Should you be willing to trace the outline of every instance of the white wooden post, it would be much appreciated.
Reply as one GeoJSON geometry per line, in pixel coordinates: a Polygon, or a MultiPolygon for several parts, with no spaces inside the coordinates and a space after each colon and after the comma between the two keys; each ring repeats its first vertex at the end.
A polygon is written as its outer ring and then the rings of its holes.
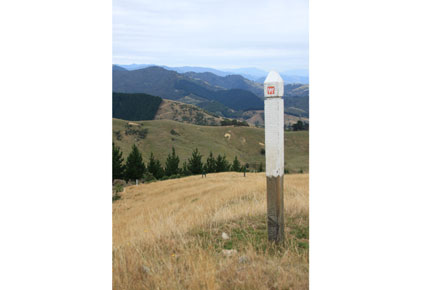
{"type": "Polygon", "coordinates": [[[284,101],[282,97],[284,94],[284,83],[280,75],[276,71],[271,71],[268,75],[264,83],[264,94],[265,98],[264,103],[265,139],[266,170],[267,184],[267,208],[268,230],[268,238],[270,241],[281,242],[284,238],[284,213],[283,190],[284,166],[284,101]]]}

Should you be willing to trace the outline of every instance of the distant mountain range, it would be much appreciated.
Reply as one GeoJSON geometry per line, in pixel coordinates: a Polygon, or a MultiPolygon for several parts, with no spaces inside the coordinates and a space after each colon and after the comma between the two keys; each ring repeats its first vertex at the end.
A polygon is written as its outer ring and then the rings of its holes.
{"type": "MultiPolygon", "coordinates": [[[[189,72],[202,73],[209,72],[222,77],[230,75],[240,75],[247,79],[260,83],[263,83],[268,73],[269,72],[259,69],[250,67],[248,68],[242,68],[219,70],[211,68],[205,67],[190,66],[176,67],[170,67],[162,65],[146,64],[131,64],[129,65],[116,65],[117,67],[122,68],[128,70],[136,70],[154,66],[158,66],[166,69],[175,71],[179,73],[185,73],[189,72]]],[[[296,83],[309,84],[309,76],[308,70],[299,69],[297,70],[291,70],[285,71],[280,73],[285,83],[296,83]]]]}
{"type": "Polygon", "coordinates": [[[127,71],[120,70],[118,66],[113,68],[113,91],[121,93],[143,93],[173,100],[180,100],[183,102],[196,104],[211,101],[222,104],[227,107],[236,110],[263,109],[263,100],[257,96],[252,92],[238,88],[228,89],[213,85],[199,78],[193,78],[194,74],[180,74],[174,71],[168,70],[161,67],[149,67],[142,69],[127,71]],[[194,99],[191,103],[190,99],[194,99]]]}
{"type": "MultiPolygon", "coordinates": [[[[187,72],[179,73],[173,70],[162,67],[154,66],[149,66],[144,68],[129,70],[121,66],[113,65],[113,92],[124,93],[142,93],[147,94],[194,105],[220,116],[231,118],[239,118],[243,117],[243,112],[251,110],[262,110],[264,106],[263,84],[248,79],[239,74],[232,75],[220,76],[211,72],[187,72]]],[[[285,84],[285,112],[295,116],[308,117],[309,105],[308,97],[309,93],[308,84],[295,83],[295,84],[285,84]]]]}

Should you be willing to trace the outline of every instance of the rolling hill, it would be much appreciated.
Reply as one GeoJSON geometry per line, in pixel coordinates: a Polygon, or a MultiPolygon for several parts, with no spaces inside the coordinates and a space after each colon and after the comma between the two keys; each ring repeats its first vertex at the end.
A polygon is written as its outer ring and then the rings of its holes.
{"type": "Polygon", "coordinates": [[[113,92],[132,93],[143,93],[157,96],[164,98],[175,100],[184,96],[185,92],[174,89],[175,84],[181,77],[178,73],[166,70],[159,67],[149,67],[141,69],[129,71],[125,71],[113,70],[113,92]]]}
{"type": "Polygon", "coordinates": [[[126,71],[126,69],[122,67],[117,65],[113,65],[112,68],[113,71],[126,71]]]}
{"type": "Polygon", "coordinates": [[[265,107],[263,101],[254,94],[248,91],[240,89],[221,90],[215,91],[210,90],[203,87],[191,81],[183,79],[184,80],[178,80],[176,84],[175,83],[175,88],[190,93],[208,100],[214,101],[222,104],[234,110],[243,110],[260,109],[265,107]]]}
{"type": "Polygon", "coordinates": [[[114,92],[113,95],[112,105],[113,105],[112,117],[129,121],[160,120],[171,120],[190,124],[210,126],[220,126],[224,118],[204,110],[197,106],[175,101],[163,99],[159,97],[139,93],[135,94],[119,93],[114,92]]]}
{"type": "MultiPolygon", "coordinates": [[[[116,66],[118,66],[123,68],[127,70],[135,70],[144,68],[148,67],[157,66],[180,73],[194,72],[195,73],[203,73],[207,72],[215,74],[222,77],[230,75],[239,75],[249,80],[259,83],[263,83],[268,73],[269,72],[260,69],[251,67],[243,68],[232,68],[220,70],[207,67],[190,66],[172,67],[167,66],[163,65],[147,64],[135,64],[125,65],[121,64],[116,66]]],[[[280,73],[284,80],[286,84],[293,83],[309,84],[309,73],[308,69],[296,69],[292,70],[283,71],[280,73]]]]}
{"type": "MultiPolygon", "coordinates": [[[[243,112],[242,116],[238,119],[241,120],[246,121],[250,126],[263,127],[264,125],[264,110],[248,110],[250,111],[243,112]]],[[[284,117],[284,124],[289,125],[297,123],[300,120],[305,122],[309,122],[309,119],[305,117],[299,117],[295,115],[290,114],[290,112],[285,112],[284,117]]],[[[291,110],[291,108],[288,109],[291,110]]]]}
{"type": "Polygon", "coordinates": [[[249,91],[260,97],[260,98],[264,96],[263,85],[252,81],[247,79],[240,75],[229,75],[222,77],[210,72],[200,73],[190,72],[183,74],[195,80],[202,80],[206,82],[211,85],[216,86],[223,89],[241,89],[249,91]]]}
{"type": "MultiPolygon", "coordinates": [[[[136,93],[144,93],[199,106],[200,107],[215,114],[230,118],[242,118],[243,111],[254,110],[261,110],[263,107],[263,85],[245,78],[239,75],[229,75],[224,77],[208,72],[202,73],[188,72],[182,74],[159,67],[150,67],[129,71],[114,65],[113,70],[113,92],[136,93]]],[[[285,109],[286,113],[296,116],[305,117],[309,117],[309,85],[297,84],[285,84],[285,109]]]]}
{"type": "Polygon", "coordinates": [[[171,120],[184,123],[199,125],[219,126],[224,119],[224,118],[217,116],[198,107],[194,105],[163,99],[161,104],[155,116],[154,120],[171,120]]]}
{"type": "MultiPolygon", "coordinates": [[[[203,163],[211,150],[215,155],[225,154],[230,163],[236,155],[242,164],[247,163],[256,168],[261,161],[264,165],[265,157],[262,153],[264,146],[264,129],[247,127],[217,126],[201,126],[166,120],[143,121],[135,123],[113,118],[113,142],[122,149],[123,157],[126,158],[131,149],[132,144],[136,144],[146,161],[152,151],[163,165],[167,156],[171,151],[173,145],[180,157],[181,163],[189,158],[193,150],[197,147],[203,156],[203,163]]],[[[291,172],[303,171],[308,173],[309,165],[309,135],[307,130],[298,132],[285,132],[285,167],[291,172]]]]}

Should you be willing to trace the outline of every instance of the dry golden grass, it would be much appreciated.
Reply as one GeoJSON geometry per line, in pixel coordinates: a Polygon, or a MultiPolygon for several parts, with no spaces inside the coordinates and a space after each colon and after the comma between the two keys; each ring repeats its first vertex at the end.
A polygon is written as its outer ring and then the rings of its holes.
{"type": "Polygon", "coordinates": [[[207,179],[196,176],[128,187],[121,193],[122,199],[113,203],[113,289],[308,289],[308,215],[309,211],[308,194],[308,174],[285,175],[284,187],[286,236],[285,244],[277,246],[268,242],[265,218],[266,212],[266,179],[264,173],[250,173],[244,178],[242,173],[208,174],[207,179]],[[222,253],[222,249],[234,249],[238,252],[228,258],[222,253]],[[223,240],[220,235],[225,232],[230,236],[230,240],[223,240]]]}

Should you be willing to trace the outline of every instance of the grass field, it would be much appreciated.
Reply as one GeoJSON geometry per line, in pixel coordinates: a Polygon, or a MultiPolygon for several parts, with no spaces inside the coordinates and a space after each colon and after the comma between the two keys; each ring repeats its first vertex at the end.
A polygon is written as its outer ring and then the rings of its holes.
{"type": "Polygon", "coordinates": [[[284,189],[286,238],[284,244],[277,246],[267,242],[266,215],[266,178],[264,173],[249,173],[244,178],[242,173],[224,173],[210,174],[202,179],[200,175],[127,187],[121,194],[122,199],[113,203],[113,289],[308,289],[308,233],[309,199],[308,174],[293,174],[285,175],[284,189]],[[230,239],[222,239],[222,232],[228,233],[230,239]],[[229,256],[225,250],[237,250],[229,256]]]}
{"type": "MultiPolygon", "coordinates": [[[[143,155],[145,161],[149,156],[151,151],[160,160],[163,166],[167,156],[171,151],[171,147],[174,146],[181,161],[180,165],[189,158],[193,149],[197,147],[203,156],[203,163],[211,150],[215,155],[222,154],[226,154],[228,161],[231,163],[236,155],[242,164],[246,163],[257,164],[265,162],[265,156],[260,152],[264,147],[264,129],[259,128],[241,127],[202,126],[187,124],[169,120],[159,120],[134,122],[143,126],[131,126],[136,130],[148,129],[145,139],[140,138],[136,135],[125,134],[127,127],[128,121],[117,119],[113,119],[113,142],[122,149],[124,159],[129,154],[132,144],[136,144],[143,155]],[[116,132],[120,131],[120,140],[118,140],[116,132]]],[[[308,131],[303,131],[299,132],[285,132],[285,167],[291,172],[308,172],[309,168],[309,135],[308,131]]]]}

